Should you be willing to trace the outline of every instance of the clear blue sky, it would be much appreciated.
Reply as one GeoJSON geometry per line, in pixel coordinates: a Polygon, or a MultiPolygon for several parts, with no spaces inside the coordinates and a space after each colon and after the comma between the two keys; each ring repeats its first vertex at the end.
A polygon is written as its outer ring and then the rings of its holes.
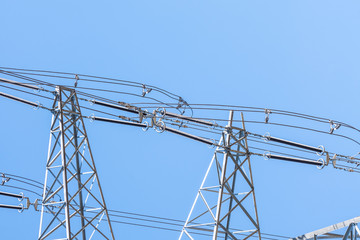
{"type": "MultiPolygon", "coordinates": [[[[10,1],[6,0],[1,2],[0,66],[73,72],[125,79],[155,85],[176,93],[191,103],[214,103],[276,108],[333,118],[359,126],[359,109],[360,1],[307,0],[249,1],[156,1],[10,1]]],[[[169,134],[146,133],[129,127],[117,127],[87,122],[88,133],[108,206],[113,209],[180,219],[186,218],[212,154],[212,148],[169,134]]],[[[360,196],[358,189],[359,175],[328,169],[320,171],[312,167],[295,164],[264,161],[260,158],[253,158],[253,168],[262,232],[295,236],[360,215],[357,200],[360,196]]],[[[44,179],[50,121],[50,114],[44,111],[33,111],[29,107],[0,98],[0,171],[26,176],[40,181],[44,179]]],[[[20,214],[14,211],[0,209],[1,239],[36,239],[40,215],[32,210],[20,214]]],[[[177,239],[178,233],[140,228],[118,224],[114,226],[117,239],[177,239]]],[[[345,141],[331,141],[324,138],[312,138],[304,133],[279,130],[276,135],[315,145],[328,143],[334,151],[356,154],[360,148],[345,141]]],[[[251,126],[253,130],[264,133],[267,129],[251,126]]],[[[12,203],[7,199],[0,197],[0,202],[12,203]]]]}

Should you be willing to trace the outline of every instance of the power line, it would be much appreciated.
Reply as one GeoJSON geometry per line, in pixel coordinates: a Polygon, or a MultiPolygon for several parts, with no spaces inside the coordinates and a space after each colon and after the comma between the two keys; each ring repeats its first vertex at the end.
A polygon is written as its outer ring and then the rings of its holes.
{"type": "MultiPolygon", "coordinates": [[[[118,83],[116,84],[124,84],[126,83],[131,84],[135,84],[131,86],[134,86],[142,88],[144,84],[139,82],[124,80],[119,79],[102,77],[89,75],[72,73],[60,72],[42,70],[38,70],[22,69],[18,68],[0,67],[0,69],[7,69],[23,71],[18,73],[27,74],[31,74],[26,72],[38,72],[36,73],[31,73],[34,75],[42,76],[41,72],[42,73],[50,73],[54,74],[71,75],[75,76],[75,75],[87,77],[100,79],[109,80],[116,82],[118,83]]],[[[175,97],[177,98],[172,98],[176,100],[181,96],[170,92],[164,89],[160,88],[156,86],[146,84],[146,86],[153,88],[156,91],[163,92],[161,93],[166,93],[175,97]]],[[[45,75],[43,76],[52,77],[60,77],[62,76],[54,75],[45,75]]],[[[114,82],[104,81],[102,82],[107,83],[112,83],[114,82]]],[[[85,79],[91,81],[96,81],[89,79],[85,79]]],[[[81,77],[80,81],[84,81],[81,77]]],[[[75,79],[73,78],[67,78],[70,79],[75,79]]]]}
{"type": "MultiPolygon", "coordinates": [[[[197,104],[187,104],[194,107],[191,108],[198,110],[212,110],[229,111],[230,109],[236,111],[245,111],[245,109],[252,109],[252,112],[264,113],[264,111],[268,109],[264,108],[234,105],[210,104],[197,104]]],[[[320,122],[329,124],[330,119],[315,116],[306,114],[289,111],[275,109],[271,109],[271,113],[290,116],[303,118],[304,119],[312,120],[320,122]]],[[[14,68],[0,67],[0,68],[5,69],[10,69],[15,70],[26,71],[24,72],[5,71],[8,73],[16,73],[29,74],[29,72],[39,72],[31,74],[36,75],[42,76],[41,72],[46,73],[50,73],[70,75],[79,75],[81,74],[58,72],[38,70],[34,70],[14,68]]],[[[95,76],[85,75],[81,75],[84,76],[91,77],[101,79],[105,79],[123,83],[129,83],[134,84],[138,87],[143,87],[142,83],[129,81],[110,78],[99,77],[95,76]]],[[[359,132],[360,130],[350,125],[340,121],[334,120],[334,122],[350,128],[359,132]]],[[[179,96],[154,86],[148,85],[148,86],[173,95],[179,98],[179,96]]],[[[161,102],[161,104],[174,108],[176,108],[172,106],[179,103],[171,103],[161,102]]],[[[48,75],[50,74],[44,76],[59,77],[64,77],[57,75],[48,75]]],[[[107,81],[103,81],[103,83],[114,83],[107,81]]],[[[138,103],[141,104],[151,104],[149,103],[138,103]]],[[[66,77],[69,79],[73,79],[75,78],[66,77]]],[[[86,79],[84,80],[93,81],[90,79],[86,79]]],[[[96,89],[100,91],[105,89],[96,89]]],[[[134,94],[138,97],[140,95],[134,94]]],[[[19,75],[16,77],[22,77],[19,75]]],[[[123,91],[119,93],[124,93],[123,91]]]]}
{"type": "MultiPolygon", "coordinates": [[[[125,211],[113,210],[109,209],[108,212],[112,212],[115,214],[110,214],[111,216],[124,218],[142,221],[145,221],[155,223],[171,225],[176,226],[182,226],[184,225],[179,223],[185,223],[185,221],[177,219],[172,218],[158,217],[160,216],[149,215],[137,213],[125,211]],[[133,216],[137,216],[135,217],[130,217],[119,215],[120,214],[124,214],[133,216]],[[145,218],[159,219],[157,220],[150,220],[145,218]],[[135,218],[137,217],[143,217],[141,218],[135,218]],[[159,220],[164,220],[162,221],[157,221],[159,220]],[[171,223],[171,222],[175,222],[176,223],[171,223]]],[[[12,174],[7,173],[3,173],[7,176],[17,177],[25,180],[22,182],[24,182],[28,181],[42,185],[40,182],[32,179],[12,174]]],[[[38,193],[29,189],[19,187],[7,184],[2,186],[12,188],[17,189],[18,189],[36,194],[36,195],[41,197],[41,194],[38,193]]],[[[276,237],[285,238],[290,238],[285,236],[267,233],[261,233],[264,235],[272,236],[276,237]]],[[[133,225],[142,225],[140,224],[135,224],[127,222],[119,222],[121,223],[133,225]]],[[[173,230],[178,232],[182,230],[174,229],[173,230]]],[[[116,220],[111,220],[111,222],[116,222],[116,220]]],[[[154,227],[154,226],[150,225],[147,226],[150,227],[154,227]]],[[[170,230],[165,228],[162,230],[170,230]]],[[[239,229],[235,229],[233,230],[237,230],[241,231],[239,229]]]]}
{"type": "MultiPolygon", "coordinates": [[[[150,91],[142,84],[143,91],[146,90],[145,94],[139,94],[119,91],[110,89],[83,87],[77,87],[77,89],[83,89],[84,91],[76,90],[77,94],[88,98],[99,99],[105,102],[122,105],[123,103],[108,98],[108,96],[103,96],[99,93],[110,93],[123,94],[145,98],[152,101],[155,101],[166,109],[168,108],[177,109],[182,115],[181,107],[186,110],[186,107],[195,106],[190,109],[212,111],[228,111],[232,108],[236,111],[245,111],[253,113],[272,113],[304,119],[328,124],[332,124],[330,132],[326,132],[315,128],[304,127],[304,125],[298,126],[281,122],[268,122],[268,119],[264,122],[249,120],[244,121],[234,120],[235,122],[276,125],[276,126],[287,127],[327,134],[348,139],[360,145],[358,141],[349,136],[333,133],[333,125],[335,122],[335,131],[341,125],[350,128],[359,132],[360,130],[344,123],[314,116],[286,111],[278,110],[272,110],[268,112],[264,109],[251,107],[227,105],[205,104],[188,104],[179,97],[179,103],[168,104],[153,97],[146,96],[150,91]],[[97,93],[93,94],[85,91],[93,91],[97,93]],[[186,103],[183,107],[182,103],[186,103]]],[[[158,125],[156,119],[161,111],[156,110],[151,116],[153,117],[151,126],[156,128],[160,131],[168,130],[168,131],[195,139],[203,138],[201,141],[211,145],[206,139],[211,139],[207,136],[201,137],[193,135],[170,128],[166,128],[166,124],[173,125],[178,127],[189,128],[190,130],[201,131],[208,134],[216,134],[218,135],[223,133],[222,129],[228,130],[226,127],[214,124],[214,130],[208,130],[205,126],[201,125],[200,119],[215,120],[211,118],[197,118],[185,117],[177,116],[167,117],[165,113],[160,119],[163,126],[158,125]],[[190,123],[191,120],[195,121],[195,118],[199,123],[190,123]],[[187,125],[182,124],[186,122],[187,125]]],[[[43,86],[52,87],[56,86],[55,84],[25,76],[16,72],[0,70],[0,73],[15,77],[43,86]]],[[[114,117],[121,118],[125,116],[114,115],[113,112],[99,110],[78,105],[82,108],[104,114],[110,115],[114,117]]],[[[265,151],[269,151],[287,156],[300,158],[299,156],[281,152],[250,146],[248,148],[265,151]]],[[[42,97],[53,100],[53,99],[45,96],[14,88],[0,85],[2,87],[42,97]]],[[[35,103],[6,95],[9,98],[13,99],[35,106],[35,103]]],[[[22,180],[15,180],[34,187],[42,188],[32,183],[28,183],[22,180]]],[[[142,127],[146,126],[141,120],[137,123],[132,122],[132,125],[137,125],[142,127]]],[[[272,144],[268,144],[272,146],[283,147],[287,149],[298,150],[298,149],[272,144]]],[[[343,165],[338,165],[338,169],[345,169],[349,166],[343,165]]],[[[140,220],[140,218],[121,216],[117,216],[136,220],[140,220]]],[[[96,80],[92,82],[96,82],[116,84],[101,80],[96,80]]],[[[121,85],[135,87],[140,87],[125,83],[118,84],[121,85]]],[[[156,220],[153,220],[148,222],[167,224],[156,220]]],[[[353,163],[346,159],[339,160],[344,162],[353,163]]],[[[30,75],[47,76],[44,74],[28,74],[30,75]]],[[[227,120],[221,118],[216,120],[222,122],[227,120]]],[[[118,122],[129,124],[129,122],[116,120],[118,122]]],[[[351,167],[352,171],[358,172],[358,169],[351,167]]],[[[313,159],[301,157],[305,159],[315,162],[313,159]]],[[[286,158],[283,156],[277,156],[277,159],[286,158]]],[[[61,85],[65,87],[72,88],[72,86],[66,85],[61,85]]],[[[259,143],[259,141],[250,139],[248,140],[259,143]]],[[[92,101],[89,99],[81,99],[79,100],[92,101]]],[[[249,154],[262,155],[259,153],[251,153],[249,154]]],[[[125,117],[129,121],[134,119],[125,117]]],[[[111,118],[106,120],[114,122],[111,118]]],[[[138,111],[139,115],[144,112],[138,111]]],[[[89,78],[84,81],[91,81],[89,78]]],[[[302,151],[308,154],[309,151],[302,151]]],[[[180,224],[170,224],[175,226],[180,224]]],[[[18,84],[20,87],[25,85],[18,84]]],[[[43,89],[48,92],[52,92],[51,91],[43,89]]],[[[149,103],[150,106],[156,106],[149,103]]],[[[27,86],[29,88],[35,88],[27,86]]],[[[135,109],[141,109],[137,107],[135,109]]],[[[312,146],[306,146],[309,148],[312,146]]],[[[273,158],[276,158],[274,154],[273,158]]]]}

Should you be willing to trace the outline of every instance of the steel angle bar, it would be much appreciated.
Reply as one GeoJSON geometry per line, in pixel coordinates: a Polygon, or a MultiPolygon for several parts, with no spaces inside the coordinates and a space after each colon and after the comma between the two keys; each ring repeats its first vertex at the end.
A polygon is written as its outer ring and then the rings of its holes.
{"type": "Polygon", "coordinates": [[[201,226],[212,226],[215,224],[212,222],[208,223],[198,224],[190,225],[186,226],[189,228],[193,228],[201,226]]]}
{"type": "Polygon", "coordinates": [[[315,147],[299,143],[283,139],[270,136],[271,135],[269,135],[262,136],[267,140],[275,142],[292,146],[297,147],[308,150],[313,151],[319,153],[323,153],[324,151],[324,149],[323,148],[315,147]]]}
{"type": "MultiPolygon", "coordinates": [[[[222,201],[224,189],[225,186],[226,188],[227,183],[225,183],[226,175],[226,171],[229,153],[230,152],[226,151],[223,157],[222,169],[220,179],[220,185],[222,186],[219,190],[217,204],[216,213],[215,224],[213,232],[213,240],[217,240],[218,233],[219,229],[218,228],[220,224],[221,219],[220,218],[222,205],[222,201]]],[[[227,133],[226,138],[223,132],[224,145],[227,146],[231,143],[230,142],[231,137],[230,133],[227,133]]],[[[234,112],[230,111],[229,115],[229,119],[227,127],[231,127],[233,122],[233,118],[234,112]]]]}
{"type": "Polygon", "coordinates": [[[302,163],[307,164],[319,166],[323,166],[324,163],[320,161],[310,160],[299,158],[290,157],[277,155],[267,154],[266,153],[265,157],[271,159],[275,159],[287,161],[294,162],[302,163]]]}
{"type": "Polygon", "coordinates": [[[14,96],[1,92],[0,91],[0,96],[2,96],[16,101],[24,103],[30,105],[34,107],[38,107],[40,105],[38,104],[33,102],[20,98],[14,96]]]}
{"type": "Polygon", "coordinates": [[[146,124],[133,122],[120,120],[111,119],[99,117],[92,117],[93,120],[107,122],[121,124],[133,126],[147,128],[148,126],[146,124]]]}
{"type": "Polygon", "coordinates": [[[168,127],[164,126],[166,127],[164,127],[166,131],[174,133],[191,139],[204,143],[210,145],[214,145],[214,142],[210,140],[200,137],[187,133],[181,131],[168,127]]]}

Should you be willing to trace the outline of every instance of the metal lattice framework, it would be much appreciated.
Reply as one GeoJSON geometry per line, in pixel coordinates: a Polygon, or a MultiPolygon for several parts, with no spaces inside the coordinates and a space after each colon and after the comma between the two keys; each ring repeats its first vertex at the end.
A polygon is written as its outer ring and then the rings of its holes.
{"type": "Polygon", "coordinates": [[[48,156],[47,160],[45,181],[42,201],[41,220],[38,239],[64,239],[68,240],[75,239],[114,239],[113,233],[107,209],[105,203],[93,158],[75,90],[63,87],[57,87],[53,107],[48,156]]]}
{"type": "Polygon", "coordinates": [[[355,240],[360,238],[360,230],[358,224],[360,221],[360,217],[356,217],[352,219],[351,219],[338,223],[326,227],[309,233],[304,234],[295,238],[291,238],[288,240],[307,240],[328,239],[334,239],[351,240],[355,240]]]}
{"type": "MultiPolygon", "coordinates": [[[[242,117],[242,128],[232,126],[239,120],[233,120],[233,111],[231,111],[229,119],[216,119],[212,116],[185,116],[185,110],[189,109],[193,114],[193,109],[222,111],[234,110],[265,114],[265,122],[253,121],[248,122],[274,125],[312,131],[318,133],[328,134],[347,139],[360,146],[360,142],[352,137],[334,132],[342,126],[342,129],[360,130],[345,123],[320,117],[280,110],[274,110],[242,106],[203,104],[194,104],[190,105],[179,96],[159,88],[129,81],[91,76],[56,72],[18,69],[14,72],[0,69],[0,73],[27,81],[21,82],[0,78],[0,82],[10,86],[0,85],[10,91],[16,91],[48,99],[50,107],[0,91],[0,96],[29,105],[36,109],[41,108],[51,111],[53,115],[42,203],[34,203],[36,211],[38,205],[42,205],[39,239],[114,239],[111,225],[88,140],[75,90],[67,86],[57,85],[61,81],[48,82],[47,77],[63,79],[75,79],[74,87],[81,101],[93,104],[94,108],[81,106],[84,114],[88,111],[96,111],[99,116],[88,117],[92,120],[140,127],[145,130],[152,128],[159,132],[169,132],[213,146],[217,147],[182,231],[179,239],[236,239],[261,238],[250,160],[250,155],[263,156],[267,158],[313,165],[321,168],[332,164],[335,169],[360,173],[360,159],[357,154],[352,156],[326,151],[322,146],[316,147],[272,136],[268,134],[263,135],[245,130],[244,119],[242,117]],[[270,113],[330,124],[330,131],[270,121],[270,113]],[[268,149],[258,148],[259,140],[271,141],[267,145],[302,151],[302,154],[314,154],[326,156],[326,160],[316,160],[277,151],[278,155],[274,154],[268,149]],[[87,82],[126,86],[141,89],[142,93],[99,88],[76,85],[82,79],[87,82]],[[128,96],[139,97],[148,101],[140,103],[127,103],[109,98],[111,93],[124,94],[128,96]],[[151,91],[178,101],[167,103],[148,95],[151,91]],[[43,95],[52,93],[56,85],[55,99],[43,95]],[[264,151],[264,153],[249,152],[248,138],[250,142],[250,149],[264,151]],[[218,124],[214,121],[228,121],[228,125],[218,124]],[[33,78],[32,75],[44,77],[45,81],[33,78]],[[181,114],[166,111],[172,108],[181,114]],[[127,115],[120,115],[114,111],[121,111],[127,115]],[[111,115],[113,118],[106,118],[101,115],[111,115]],[[212,141],[214,135],[220,142],[212,141]],[[188,129],[190,133],[179,130],[188,129]],[[108,108],[100,111],[96,108],[108,108]]],[[[300,236],[294,239],[309,239],[332,238],[355,239],[360,236],[360,232],[356,222],[348,221],[335,225],[336,228],[345,224],[348,228],[345,234],[329,233],[335,229],[331,227],[300,236]]],[[[25,208],[18,206],[1,205],[3,207],[21,210],[25,208]]],[[[1,185],[8,181],[4,176],[1,185]]],[[[9,196],[9,192],[1,195],[9,196]]],[[[25,210],[30,206],[29,201],[25,210]]]]}
{"type": "Polygon", "coordinates": [[[244,125],[242,129],[232,126],[233,116],[233,111],[231,111],[228,124],[224,132],[207,171],[182,231],[179,239],[209,239],[209,234],[213,240],[220,239],[246,239],[257,233],[259,240],[261,238],[255,197],[250,160],[250,154],[248,150],[246,131],[244,125]]]}

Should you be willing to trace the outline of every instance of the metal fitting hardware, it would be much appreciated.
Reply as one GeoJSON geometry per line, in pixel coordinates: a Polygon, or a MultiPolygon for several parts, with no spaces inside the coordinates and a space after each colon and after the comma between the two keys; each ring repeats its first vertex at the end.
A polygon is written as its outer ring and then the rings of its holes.
{"type": "Polygon", "coordinates": [[[147,86],[143,84],[142,87],[142,97],[143,97],[148,94],[152,91],[152,88],[145,87],[147,86]]]}

